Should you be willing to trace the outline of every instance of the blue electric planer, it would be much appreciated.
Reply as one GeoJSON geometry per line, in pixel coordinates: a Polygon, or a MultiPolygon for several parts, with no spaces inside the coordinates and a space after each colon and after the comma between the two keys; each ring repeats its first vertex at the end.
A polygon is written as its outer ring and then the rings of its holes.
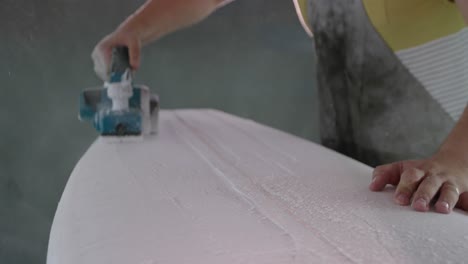
{"type": "Polygon", "coordinates": [[[79,119],[91,122],[98,132],[104,137],[115,137],[119,139],[124,139],[128,137],[139,137],[156,132],[158,119],[159,105],[159,100],[157,95],[151,95],[148,87],[141,85],[134,85],[132,82],[132,74],[129,62],[128,47],[117,47],[113,49],[110,78],[108,82],[105,83],[103,88],[93,89],[88,89],[82,92],[80,96],[80,103],[79,119]]]}

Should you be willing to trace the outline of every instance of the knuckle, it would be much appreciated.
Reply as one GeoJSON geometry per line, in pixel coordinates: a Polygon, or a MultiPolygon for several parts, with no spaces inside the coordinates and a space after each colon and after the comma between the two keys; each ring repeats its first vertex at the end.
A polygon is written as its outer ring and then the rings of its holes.
{"type": "Polygon", "coordinates": [[[398,186],[396,192],[397,193],[412,194],[414,191],[414,189],[407,185],[401,184],[399,185],[398,186]]]}
{"type": "Polygon", "coordinates": [[[436,159],[430,158],[432,159],[427,160],[427,162],[424,162],[423,167],[428,170],[437,170],[441,167],[440,162],[436,159]]]}
{"type": "Polygon", "coordinates": [[[423,187],[427,187],[428,188],[438,185],[440,182],[441,181],[440,176],[438,176],[433,174],[429,174],[423,181],[423,187]]]}
{"type": "Polygon", "coordinates": [[[420,180],[424,174],[421,170],[415,168],[411,168],[407,170],[402,174],[402,177],[405,182],[412,182],[410,183],[416,182],[420,180]]]}
{"type": "Polygon", "coordinates": [[[451,182],[446,182],[443,187],[444,192],[447,192],[456,193],[458,196],[460,193],[458,186],[455,183],[451,182]]]}
{"type": "Polygon", "coordinates": [[[382,172],[383,170],[383,165],[382,165],[375,167],[375,169],[373,171],[373,175],[376,175],[382,172]]]}
{"type": "Polygon", "coordinates": [[[431,181],[423,181],[425,182],[421,183],[415,194],[416,197],[425,198],[426,200],[431,198],[435,195],[437,191],[439,186],[433,182],[431,181]]]}
{"type": "Polygon", "coordinates": [[[392,167],[392,164],[382,164],[384,165],[380,165],[375,168],[375,170],[380,171],[384,171],[392,167]]]}
{"type": "Polygon", "coordinates": [[[427,201],[431,200],[432,196],[428,191],[424,190],[419,190],[415,193],[414,198],[414,200],[416,200],[420,198],[422,198],[427,201]]]}

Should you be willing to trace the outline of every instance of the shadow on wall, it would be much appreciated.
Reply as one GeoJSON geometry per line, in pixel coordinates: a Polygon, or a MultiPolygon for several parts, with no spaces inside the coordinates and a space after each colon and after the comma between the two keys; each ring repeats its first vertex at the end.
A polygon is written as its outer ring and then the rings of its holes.
{"type": "MultiPolygon", "coordinates": [[[[60,0],[29,1],[23,0],[3,0],[0,12],[0,30],[2,37],[0,44],[0,80],[3,86],[0,102],[0,120],[2,129],[0,143],[0,263],[45,263],[49,232],[55,210],[64,186],[74,165],[96,136],[92,127],[77,120],[77,101],[79,92],[86,87],[99,85],[100,81],[93,74],[90,53],[95,43],[140,5],[143,1],[122,1],[60,0]]],[[[143,65],[135,78],[145,83],[161,96],[163,108],[215,108],[254,120],[312,140],[318,139],[317,108],[315,101],[313,47],[298,21],[291,1],[243,1],[239,0],[223,9],[199,25],[172,35],[144,49],[143,65]]]]}

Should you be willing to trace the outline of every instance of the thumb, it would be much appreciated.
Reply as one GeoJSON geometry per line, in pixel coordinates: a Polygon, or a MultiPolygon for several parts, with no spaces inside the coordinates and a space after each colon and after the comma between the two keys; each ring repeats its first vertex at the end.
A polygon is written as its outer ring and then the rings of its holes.
{"type": "Polygon", "coordinates": [[[93,51],[91,56],[94,63],[94,70],[98,77],[105,81],[106,80],[108,79],[109,70],[110,70],[111,53],[111,49],[105,46],[98,45],[93,51]]]}

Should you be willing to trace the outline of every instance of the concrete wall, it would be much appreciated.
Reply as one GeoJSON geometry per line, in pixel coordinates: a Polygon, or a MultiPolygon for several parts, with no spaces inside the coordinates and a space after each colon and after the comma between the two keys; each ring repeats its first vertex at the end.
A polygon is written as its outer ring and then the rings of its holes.
{"type": "MultiPolygon", "coordinates": [[[[77,121],[77,101],[79,92],[86,87],[100,85],[100,81],[94,76],[90,53],[95,43],[140,5],[143,1],[87,0],[2,0],[0,11],[0,179],[0,263],[45,263],[48,237],[56,206],[71,171],[80,157],[96,137],[95,131],[88,125],[77,121]]],[[[296,17],[292,2],[287,0],[240,0],[221,10],[199,25],[172,35],[144,49],[142,68],[137,74],[137,81],[148,85],[161,96],[162,108],[216,108],[269,125],[311,140],[318,140],[316,94],[314,77],[315,67],[312,41],[305,35],[296,17]]]]}

